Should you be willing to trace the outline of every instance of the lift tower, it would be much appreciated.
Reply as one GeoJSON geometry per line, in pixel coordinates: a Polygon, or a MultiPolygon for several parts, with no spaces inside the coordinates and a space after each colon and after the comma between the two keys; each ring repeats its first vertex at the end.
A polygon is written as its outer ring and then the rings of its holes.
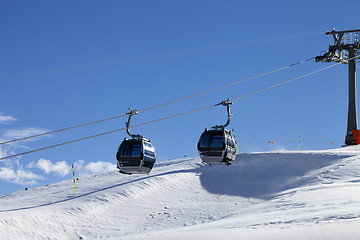
{"type": "Polygon", "coordinates": [[[347,131],[345,141],[346,145],[360,145],[360,132],[357,125],[356,97],[356,61],[360,56],[360,30],[337,31],[336,32],[334,28],[331,32],[326,32],[326,35],[332,35],[334,39],[334,45],[330,45],[328,51],[324,54],[315,58],[316,62],[336,62],[346,64],[348,64],[348,83],[349,93],[348,114],[347,131]]]}

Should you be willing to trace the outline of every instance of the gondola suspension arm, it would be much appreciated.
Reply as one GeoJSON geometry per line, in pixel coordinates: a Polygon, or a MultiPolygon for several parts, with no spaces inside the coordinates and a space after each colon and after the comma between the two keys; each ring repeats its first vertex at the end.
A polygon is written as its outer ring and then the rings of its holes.
{"type": "Polygon", "coordinates": [[[129,108],[128,108],[130,112],[129,112],[125,114],[129,116],[129,117],[127,122],[125,122],[127,134],[132,138],[142,139],[143,137],[142,135],[138,134],[139,135],[131,134],[129,130],[131,118],[132,116],[138,113],[138,111],[136,110],[132,110],[129,108]]]}
{"type": "Polygon", "coordinates": [[[223,100],[223,101],[215,105],[215,106],[222,105],[227,107],[228,118],[227,122],[223,125],[216,125],[212,128],[217,129],[223,129],[229,125],[230,124],[232,113],[231,115],[230,109],[230,105],[234,104],[231,101],[230,103],[230,98],[226,99],[228,100],[223,100]]]}

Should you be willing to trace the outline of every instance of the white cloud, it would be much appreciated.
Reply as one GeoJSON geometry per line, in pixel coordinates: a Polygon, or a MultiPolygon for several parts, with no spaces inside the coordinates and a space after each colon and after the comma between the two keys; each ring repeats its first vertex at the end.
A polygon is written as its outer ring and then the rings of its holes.
{"type": "Polygon", "coordinates": [[[85,161],[81,160],[78,160],[74,165],[75,170],[75,174],[81,176],[98,173],[116,170],[116,164],[113,164],[109,162],[104,162],[100,161],[96,162],[92,162],[85,164],[85,161]]]}
{"type": "MultiPolygon", "coordinates": [[[[64,176],[70,173],[71,167],[65,161],[53,163],[50,160],[44,159],[43,158],[39,160],[38,161],[36,164],[37,167],[42,170],[46,173],[48,174],[52,172],[53,172],[62,176],[64,176]]],[[[30,165],[31,167],[31,164],[30,165]]]]}
{"type": "Polygon", "coordinates": [[[76,172],[79,172],[80,170],[80,172],[84,170],[84,167],[85,161],[81,160],[78,160],[78,161],[74,163],[74,167],[76,172]]]}
{"type": "Polygon", "coordinates": [[[99,161],[97,162],[90,162],[90,163],[86,165],[85,169],[90,172],[92,173],[96,173],[110,171],[116,170],[116,165],[109,162],[103,162],[99,161]]]}
{"type": "Polygon", "coordinates": [[[36,167],[36,163],[32,161],[32,162],[29,163],[25,166],[28,168],[32,168],[36,167]]]}
{"type": "MultiPolygon", "coordinates": [[[[8,145],[0,145],[0,158],[6,157],[10,155],[14,155],[17,153],[11,149],[13,148],[8,145]]],[[[18,159],[18,157],[14,157],[16,158],[12,158],[13,161],[18,159]]],[[[3,160],[1,160],[3,164],[7,159],[3,160]]],[[[1,138],[0,140],[1,142],[1,138]]]]}
{"type": "Polygon", "coordinates": [[[7,116],[2,113],[0,113],[0,124],[7,123],[15,121],[17,121],[17,119],[11,116],[7,116]]]}
{"type": "Polygon", "coordinates": [[[9,154],[8,155],[8,150],[2,147],[0,147],[0,158],[2,158],[8,156],[9,154]]]}
{"type": "Polygon", "coordinates": [[[0,179],[2,179],[8,182],[24,185],[33,185],[38,183],[37,180],[41,180],[44,178],[43,177],[28,171],[25,171],[21,169],[17,170],[9,169],[11,168],[1,167],[0,170],[0,179]]]}
{"type": "MultiPolygon", "coordinates": [[[[4,142],[13,140],[21,138],[35,135],[47,132],[49,130],[40,128],[34,128],[32,127],[30,128],[8,129],[3,132],[0,136],[0,142],[4,142]]],[[[16,155],[19,149],[30,149],[30,148],[23,144],[26,142],[32,141],[40,138],[31,138],[33,139],[22,140],[24,141],[10,143],[2,145],[0,145],[0,158],[6,157],[12,155],[16,155]]],[[[11,158],[12,160],[22,158],[20,157],[14,157],[16,158],[11,158]]]]}
{"type": "Polygon", "coordinates": [[[47,129],[38,128],[32,127],[28,127],[28,128],[10,129],[6,130],[1,136],[1,138],[7,140],[12,140],[27,137],[44,133],[48,131],[47,129]]]}
{"type": "MultiPolygon", "coordinates": [[[[36,174],[28,170],[24,170],[22,166],[18,160],[8,160],[2,161],[1,164],[3,165],[0,169],[0,180],[2,180],[13,183],[20,184],[24,186],[29,186],[38,184],[38,180],[44,180],[44,177],[36,174]]],[[[71,173],[71,165],[64,161],[54,163],[47,159],[42,158],[37,161],[28,163],[26,166],[27,169],[36,168],[41,170],[47,174],[54,173],[59,175],[63,177],[71,173]]],[[[74,164],[75,172],[76,176],[82,176],[104,172],[116,170],[116,165],[109,162],[104,162],[100,161],[87,163],[83,160],[79,160],[74,164]]]]}

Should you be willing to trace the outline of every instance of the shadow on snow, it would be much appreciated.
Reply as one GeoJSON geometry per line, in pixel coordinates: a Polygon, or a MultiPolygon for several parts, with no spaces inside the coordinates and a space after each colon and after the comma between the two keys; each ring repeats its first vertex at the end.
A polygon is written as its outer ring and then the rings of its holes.
{"type": "Polygon", "coordinates": [[[209,192],[215,194],[220,194],[238,196],[249,198],[254,197],[252,198],[270,199],[282,191],[302,186],[308,185],[319,180],[309,173],[331,165],[351,156],[343,156],[328,154],[313,154],[301,153],[272,153],[250,154],[242,154],[238,155],[236,160],[231,166],[213,166],[201,168],[201,173],[200,177],[202,186],[209,192]]]}

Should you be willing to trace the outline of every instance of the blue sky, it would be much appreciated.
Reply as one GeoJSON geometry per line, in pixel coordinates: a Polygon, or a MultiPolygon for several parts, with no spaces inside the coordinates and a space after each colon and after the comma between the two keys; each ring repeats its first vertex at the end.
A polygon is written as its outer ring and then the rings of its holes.
{"type": "MultiPolygon", "coordinates": [[[[1,141],[63,128],[125,114],[129,108],[141,110],[255,76],[303,60],[319,55],[333,43],[333,38],[324,34],[334,27],[339,30],[360,29],[360,21],[355,15],[360,7],[360,3],[356,0],[340,2],[344,6],[351,5],[352,13],[347,10],[339,11],[339,1],[123,1],[0,1],[0,28],[1,32],[0,77],[1,82],[0,109],[0,137],[1,141]]],[[[230,127],[236,131],[240,152],[280,150],[297,150],[299,132],[305,141],[300,144],[302,150],[325,149],[340,147],[344,141],[347,117],[347,66],[340,65],[279,87],[237,101],[230,107],[233,115],[230,127]]],[[[71,164],[75,163],[75,169],[78,176],[112,169],[115,164],[115,154],[118,146],[126,135],[125,130],[104,136],[1,161],[0,166],[0,195],[71,178],[71,164]]],[[[197,155],[196,144],[204,128],[226,122],[226,109],[220,106],[206,110],[131,129],[132,133],[140,133],[151,140],[155,147],[158,161],[197,155]]],[[[214,104],[228,98],[235,98],[325,67],[329,64],[310,61],[300,65],[214,92],[139,114],[133,117],[132,123],[137,124],[214,104]]],[[[125,127],[126,117],[30,140],[0,146],[1,157],[125,127]]]]}

